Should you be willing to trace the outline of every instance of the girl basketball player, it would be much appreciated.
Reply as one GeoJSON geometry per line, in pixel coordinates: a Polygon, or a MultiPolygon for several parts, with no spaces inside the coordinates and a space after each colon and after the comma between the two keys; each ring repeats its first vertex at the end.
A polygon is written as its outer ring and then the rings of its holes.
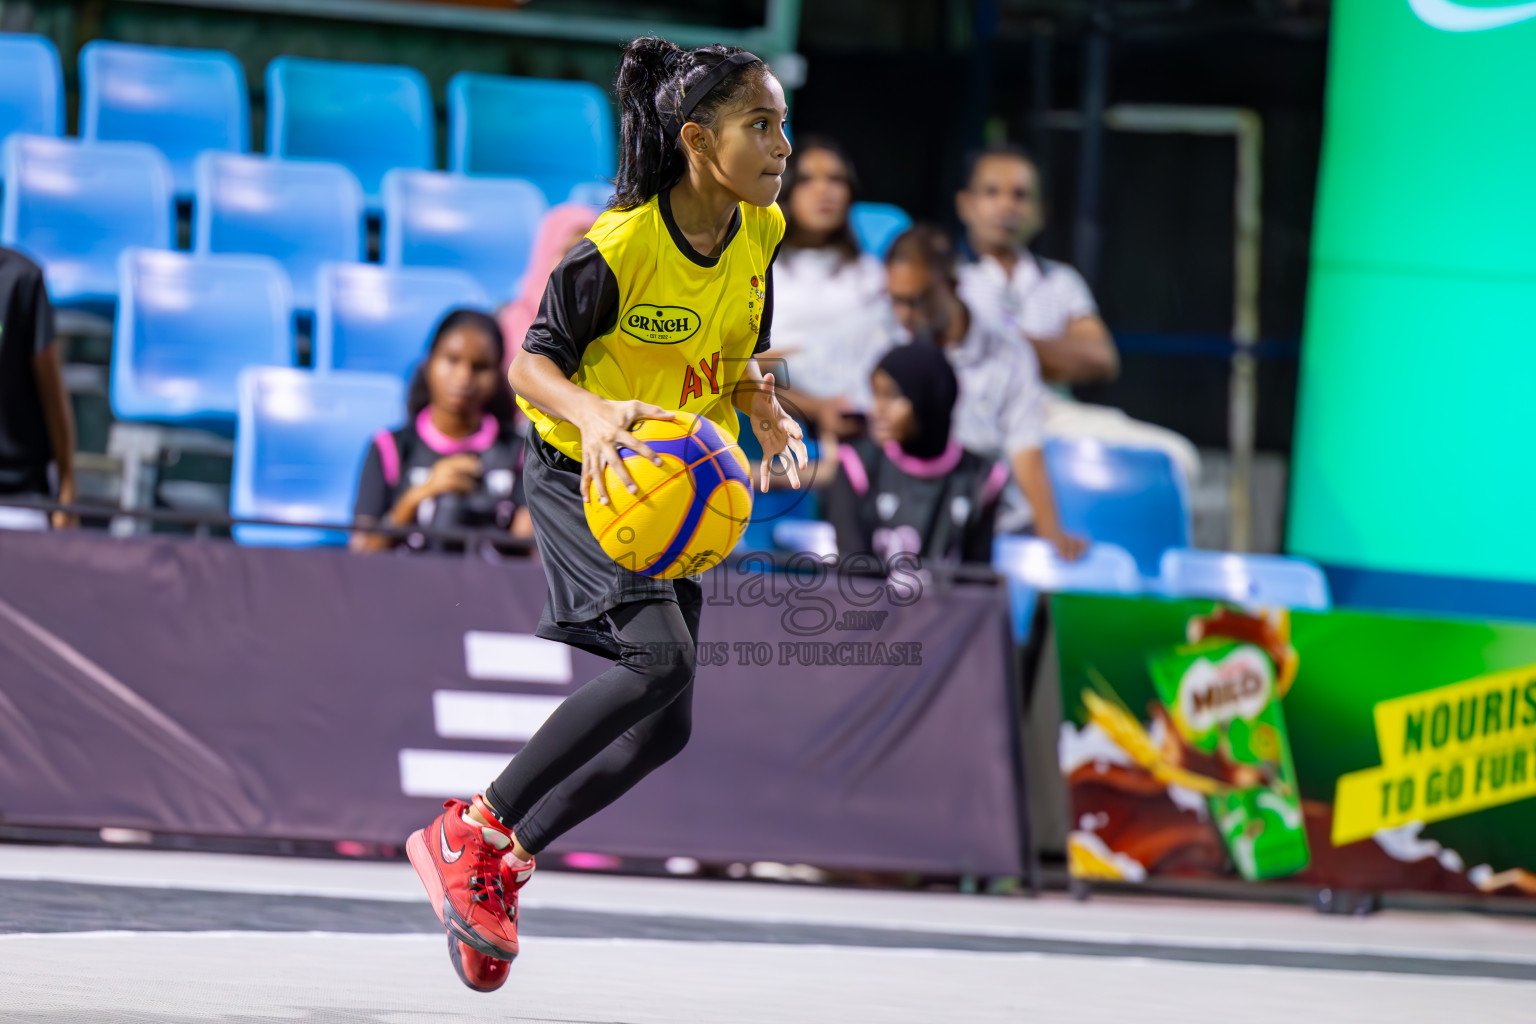
{"type": "Polygon", "coordinates": [[[754,355],[767,349],[773,305],[771,267],[785,229],[776,200],[788,155],[784,91],[762,60],[737,48],[715,45],[686,51],[658,38],[640,38],[625,49],[615,88],[622,105],[621,149],[615,202],[553,272],[509,379],[532,423],[524,473],[525,493],[550,589],[537,634],[604,655],[616,663],[565,700],[496,779],[469,803],[451,799],[439,819],[410,837],[407,850],[447,930],[450,958],[464,983],[483,992],[499,987],[517,950],[517,898],[546,844],[608,805],[687,743],[702,591],[697,579],[656,579],[625,570],[606,555],[586,526],[583,501],[608,502],[606,471],[633,492],[619,448],[662,462],[628,430],[640,418],[672,419],[671,408],[701,415],[735,438],[738,409],[747,415],[765,454],[759,485],[766,490],[770,462],[782,458],[794,486],[807,460],[800,430],[775,397],[773,376],[760,373],[754,355]]]}

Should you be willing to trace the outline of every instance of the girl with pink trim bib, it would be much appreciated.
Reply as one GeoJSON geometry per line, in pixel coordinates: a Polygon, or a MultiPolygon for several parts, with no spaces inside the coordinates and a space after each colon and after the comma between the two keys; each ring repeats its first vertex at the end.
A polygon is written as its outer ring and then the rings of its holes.
{"type": "MultiPolygon", "coordinates": [[[[425,358],[415,371],[407,396],[407,423],[395,431],[380,431],[369,449],[360,479],[354,510],[356,525],[382,524],[399,527],[497,528],[523,538],[532,538],[532,526],[522,493],[523,441],[515,422],[515,403],[503,372],[506,345],[497,322],[485,313],[461,308],[446,315],[438,326],[425,358]]],[[[350,542],[355,551],[383,551],[403,544],[414,549],[427,547],[426,535],[413,535],[406,541],[380,534],[357,533],[350,542]]],[[[445,549],[463,545],[438,544],[445,549]]]]}

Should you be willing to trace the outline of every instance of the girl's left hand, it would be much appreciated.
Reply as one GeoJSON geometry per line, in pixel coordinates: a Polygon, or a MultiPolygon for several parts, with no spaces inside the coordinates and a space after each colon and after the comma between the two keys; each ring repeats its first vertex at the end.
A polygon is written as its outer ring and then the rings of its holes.
{"type": "Polygon", "coordinates": [[[798,489],[800,485],[797,469],[806,467],[808,457],[802,431],[798,423],[784,411],[776,396],[773,373],[765,373],[762,380],[762,389],[753,396],[750,417],[751,425],[763,451],[760,473],[760,491],[766,493],[769,488],[769,471],[775,457],[783,458],[792,487],[798,489]]]}

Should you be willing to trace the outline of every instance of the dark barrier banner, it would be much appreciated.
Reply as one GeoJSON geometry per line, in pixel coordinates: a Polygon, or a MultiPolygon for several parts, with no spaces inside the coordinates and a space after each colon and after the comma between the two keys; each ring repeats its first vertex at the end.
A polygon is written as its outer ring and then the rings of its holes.
{"type": "MultiPolygon", "coordinates": [[[[337,550],[248,549],[225,543],[0,533],[0,821],[33,826],[127,826],[165,832],[398,842],[433,816],[442,799],[482,788],[562,698],[609,663],[533,637],[546,586],[538,565],[430,557],[360,556],[337,550]]],[[[1015,874],[1021,869],[1008,711],[1006,610],[997,587],[959,587],[939,593],[909,573],[882,580],[769,576],[719,567],[707,576],[692,742],[683,754],[555,847],[633,856],[688,855],[711,863],[758,859],[880,870],[1015,874]]]]}
{"type": "Polygon", "coordinates": [[[1536,826],[1530,797],[1536,796],[1536,626],[1347,612],[1245,611],[1208,602],[1062,595],[1054,600],[1065,716],[1059,753],[1070,799],[1069,861],[1078,877],[1140,881],[1151,876],[1241,877],[1250,881],[1283,880],[1334,888],[1536,895],[1536,826]]]}

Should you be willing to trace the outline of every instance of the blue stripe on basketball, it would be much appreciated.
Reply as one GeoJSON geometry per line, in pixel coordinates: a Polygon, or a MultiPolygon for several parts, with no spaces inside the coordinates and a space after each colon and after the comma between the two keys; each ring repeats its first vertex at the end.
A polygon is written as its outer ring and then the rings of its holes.
{"type": "Polygon", "coordinates": [[[751,490],[751,485],[748,472],[738,460],[730,455],[727,449],[721,449],[711,455],[711,461],[723,474],[726,479],[736,480],[751,490]]]}
{"type": "MultiPolygon", "coordinates": [[[[641,438],[656,454],[678,459],[689,469],[694,495],[688,514],[678,528],[666,550],[645,569],[636,570],[639,574],[653,577],[664,571],[681,556],[697,530],[699,522],[713,496],[726,480],[736,480],[751,491],[749,476],[738,461],[726,453],[732,445],[716,425],[699,415],[694,421],[689,434],[670,438],[641,438]]],[[[640,457],[636,451],[622,445],[617,448],[620,458],[640,457]]]]}
{"type": "Polygon", "coordinates": [[[708,498],[726,481],[706,449],[689,438],[683,439],[694,443],[693,459],[698,461],[691,473],[694,495],[688,513],[665,551],[646,569],[640,571],[642,575],[654,576],[664,571],[678,559],[691,541],[706,508],[708,498]]]}
{"type": "MultiPolygon", "coordinates": [[[[660,455],[670,455],[683,461],[685,465],[702,457],[706,454],[692,437],[684,437],[660,439],[648,439],[644,442],[655,452],[660,455]]],[[[638,453],[624,446],[620,446],[617,450],[621,458],[640,457],[638,453]]]]}
{"type": "MultiPolygon", "coordinates": [[[[655,453],[662,455],[670,455],[682,460],[686,463],[692,461],[688,457],[691,450],[688,446],[694,439],[687,437],[674,438],[649,440],[645,442],[655,453]]],[[[616,448],[621,459],[636,458],[642,458],[639,454],[626,446],[621,445],[616,448]]]]}
{"type": "MultiPolygon", "coordinates": [[[[720,477],[722,481],[735,481],[739,483],[748,491],[749,503],[746,519],[750,520],[751,513],[750,498],[752,489],[748,473],[736,459],[730,456],[726,450],[722,449],[711,454],[707,462],[720,477]]],[[[705,504],[710,505],[712,511],[720,512],[711,506],[715,495],[711,494],[705,504]]],[[[730,511],[724,514],[737,522],[741,522],[730,511]]]]}

